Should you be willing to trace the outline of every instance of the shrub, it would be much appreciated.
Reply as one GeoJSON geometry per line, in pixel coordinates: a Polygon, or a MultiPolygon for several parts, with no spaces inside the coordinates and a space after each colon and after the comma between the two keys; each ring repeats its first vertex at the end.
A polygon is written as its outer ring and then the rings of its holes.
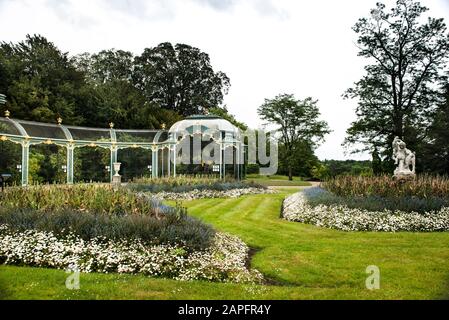
{"type": "Polygon", "coordinates": [[[200,191],[205,190],[226,191],[234,189],[257,188],[265,189],[265,187],[252,181],[251,182],[231,180],[222,180],[214,178],[185,176],[177,176],[176,178],[172,177],[154,179],[144,178],[134,180],[133,183],[128,184],[128,188],[133,191],[154,193],[165,192],[183,193],[198,190],[200,191]]]}
{"type": "Polygon", "coordinates": [[[84,239],[91,239],[95,237],[104,237],[108,239],[140,239],[147,242],[156,243],[182,243],[193,249],[203,248],[207,247],[214,233],[212,227],[204,224],[195,218],[187,216],[185,208],[164,206],[159,200],[151,198],[143,194],[137,195],[126,189],[115,190],[109,186],[103,185],[54,186],[35,186],[27,188],[10,188],[0,195],[0,222],[20,231],[31,229],[53,232],[57,234],[65,234],[72,232],[84,239]]]}
{"type": "Polygon", "coordinates": [[[62,237],[49,232],[30,230],[20,232],[11,229],[5,225],[0,225],[0,263],[66,269],[83,272],[97,272],[140,273],[151,276],[162,276],[180,280],[204,280],[226,282],[260,282],[264,277],[256,270],[249,270],[246,266],[249,249],[241,240],[234,236],[218,233],[213,238],[210,246],[203,250],[190,252],[182,245],[165,244],[157,245],[149,245],[137,239],[106,240],[99,238],[94,238],[86,241],[71,233],[62,237]]]}
{"type": "Polygon", "coordinates": [[[167,192],[163,191],[156,194],[155,197],[166,200],[174,200],[179,201],[200,199],[223,198],[237,198],[244,195],[265,194],[272,194],[277,192],[271,189],[249,188],[244,188],[242,189],[233,189],[225,191],[209,190],[208,189],[202,190],[195,189],[191,191],[182,193],[176,192],[167,192]]]}
{"type": "Polygon", "coordinates": [[[14,208],[26,208],[47,211],[57,210],[61,208],[68,208],[83,211],[115,215],[136,214],[141,214],[150,215],[155,214],[152,202],[147,199],[133,193],[128,190],[121,188],[114,190],[111,185],[93,184],[78,184],[76,185],[45,185],[31,186],[27,188],[17,187],[9,188],[0,194],[0,204],[5,207],[14,208]]]}
{"type": "Polygon", "coordinates": [[[147,244],[180,243],[194,250],[207,248],[214,234],[213,228],[192,217],[186,216],[180,216],[174,212],[167,212],[159,218],[153,216],[132,214],[123,216],[99,214],[75,211],[71,209],[61,209],[51,212],[28,209],[11,209],[1,208],[0,213],[0,224],[5,224],[20,232],[32,229],[42,231],[51,232],[59,236],[63,236],[73,233],[85,240],[96,238],[102,238],[114,240],[127,239],[139,239],[147,244]]]}
{"type": "Polygon", "coordinates": [[[260,165],[258,164],[247,164],[246,169],[246,173],[249,174],[259,174],[260,170],[260,165]]]}

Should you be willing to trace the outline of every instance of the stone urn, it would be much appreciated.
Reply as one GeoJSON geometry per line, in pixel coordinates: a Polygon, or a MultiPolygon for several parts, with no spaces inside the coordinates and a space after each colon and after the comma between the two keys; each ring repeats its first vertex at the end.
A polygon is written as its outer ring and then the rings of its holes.
{"type": "Polygon", "coordinates": [[[120,169],[121,165],[121,163],[120,162],[114,162],[113,164],[113,168],[115,173],[112,178],[112,184],[116,186],[120,185],[121,183],[121,177],[119,174],[120,169]]]}

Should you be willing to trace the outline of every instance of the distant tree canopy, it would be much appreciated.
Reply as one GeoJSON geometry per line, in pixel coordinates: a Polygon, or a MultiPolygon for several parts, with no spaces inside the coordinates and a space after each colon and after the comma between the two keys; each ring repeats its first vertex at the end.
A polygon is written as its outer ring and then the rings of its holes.
{"type": "Polygon", "coordinates": [[[224,107],[220,108],[216,107],[209,109],[210,113],[218,116],[228,121],[243,131],[247,130],[248,126],[244,123],[237,120],[236,119],[233,115],[229,113],[225,105],[224,107]]]}
{"type": "Polygon", "coordinates": [[[163,122],[168,126],[185,116],[207,112],[213,108],[226,115],[226,110],[222,108],[223,99],[230,86],[229,78],[222,71],[215,72],[211,66],[209,56],[197,48],[182,44],[163,43],[153,48],[146,48],[140,56],[134,56],[131,52],[111,49],[92,54],[86,53],[72,57],[61,51],[44,37],[39,35],[27,35],[26,40],[18,43],[0,43],[0,92],[7,94],[7,106],[14,117],[32,120],[53,122],[60,115],[67,124],[94,126],[106,126],[112,120],[118,127],[129,128],[159,128],[163,122]]]}
{"type": "Polygon", "coordinates": [[[147,100],[154,101],[164,108],[175,111],[185,116],[195,113],[202,113],[211,107],[220,105],[230,85],[230,79],[222,72],[214,72],[208,55],[196,48],[183,44],[177,44],[173,47],[171,43],[162,43],[156,47],[145,49],[143,53],[135,59],[135,67],[133,76],[136,87],[142,91],[147,100]]]}
{"type": "Polygon", "coordinates": [[[445,89],[444,100],[438,107],[434,113],[432,122],[427,131],[427,138],[420,147],[422,157],[426,160],[420,164],[423,171],[449,175],[449,83],[445,89]]]}
{"type": "MultiPolygon", "coordinates": [[[[158,129],[164,124],[168,127],[185,116],[213,111],[241,126],[227,111],[222,105],[223,99],[230,86],[229,78],[222,72],[213,70],[208,55],[197,48],[182,44],[163,43],[153,48],[146,48],[141,55],[136,56],[127,51],[110,49],[91,54],[86,53],[71,57],[66,53],[61,52],[56,45],[39,35],[27,35],[25,40],[17,43],[0,42],[0,93],[5,94],[7,101],[0,111],[10,109],[12,117],[29,120],[55,123],[58,116],[63,118],[64,124],[79,125],[93,127],[107,127],[109,122],[114,122],[117,128],[150,129],[158,129]]],[[[64,162],[65,155],[55,146],[32,146],[30,157],[30,175],[32,180],[42,182],[54,182],[64,178],[61,166],[64,162]]],[[[105,167],[110,156],[102,150],[80,148],[75,151],[77,179],[100,180],[108,177],[105,167]]],[[[0,142],[0,172],[11,172],[18,176],[16,165],[20,163],[20,150],[9,142],[0,142]]],[[[145,169],[149,158],[148,154],[119,150],[119,158],[124,164],[124,172],[130,176],[135,172],[141,172],[137,165],[145,169]]]]}
{"type": "Polygon", "coordinates": [[[373,175],[372,161],[344,160],[325,160],[321,162],[325,169],[324,178],[328,178],[335,177],[341,175],[356,175],[354,176],[363,175],[373,175]]]}
{"type": "Polygon", "coordinates": [[[79,99],[79,94],[85,85],[85,81],[83,73],[77,70],[66,54],[60,52],[56,46],[41,36],[27,36],[26,41],[15,44],[0,43],[0,92],[6,94],[7,98],[6,108],[10,110],[15,117],[25,119],[54,122],[58,114],[63,115],[68,122],[77,124],[82,122],[82,118],[76,111],[79,99]]]}
{"type": "MultiPolygon", "coordinates": [[[[447,83],[447,77],[449,53],[449,36],[444,20],[431,18],[423,21],[422,16],[428,9],[418,2],[411,0],[397,0],[395,5],[391,10],[387,10],[385,5],[379,2],[368,18],[360,18],[353,29],[358,35],[359,56],[369,59],[370,64],[365,67],[366,74],[346,92],[346,98],[358,98],[357,119],[347,131],[346,145],[362,143],[363,149],[378,153],[372,157],[380,156],[384,162],[383,171],[392,172],[391,147],[394,136],[399,136],[408,144],[409,148],[417,152],[417,167],[422,171],[432,168],[424,168],[423,154],[425,145],[432,144],[429,128],[436,125],[435,121],[442,123],[436,117],[440,118],[441,114],[437,110],[443,99],[443,89],[447,83]]],[[[449,134],[446,129],[446,142],[449,138],[449,134]]]]}
{"type": "Polygon", "coordinates": [[[281,94],[272,99],[266,99],[264,103],[258,109],[259,116],[269,124],[274,125],[279,137],[282,147],[280,151],[280,162],[288,171],[289,179],[292,180],[294,168],[298,166],[298,161],[315,161],[313,150],[324,138],[324,136],[330,132],[327,122],[318,119],[320,115],[319,109],[317,105],[317,101],[309,97],[303,100],[297,100],[292,94],[281,94]]]}
{"type": "Polygon", "coordinates": [[[288,150],[283,143],[279,145],[279,160],[278,173],[288,176],[290,173],[295,176],[306,177],[306,178],[313,177],[313,169],[319,166],[320,162],[318,158],[315,154],[314,149],[310,144],[305,141],[300,141],[294,149],[294,153],[290,154],[288,150]]]}

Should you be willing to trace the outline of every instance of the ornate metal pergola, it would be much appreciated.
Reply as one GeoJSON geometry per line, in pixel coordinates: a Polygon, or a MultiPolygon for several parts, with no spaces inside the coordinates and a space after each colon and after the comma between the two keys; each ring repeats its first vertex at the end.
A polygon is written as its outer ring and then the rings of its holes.
{"type": "Polygon", "coordinates": [[[82,147],[98,147],[110,150],[110,178],[112,183],[113,175],[113,166],[117,161],[118,150],[129,148],[140,148],[151,150],[152,177],[156,178],[159,174],[158,164],[166,162],[165,170],[168,176],[176,176],[176,170],[179,157],[177,146],[187,137],[198,135],[208,134],[213,141],[219,145],[220,155],[218,163],[220,178],[226,177],[226,163],[224,159],[224,154],[227,148],[231,147],[235,148],[234,167],[238,167],[234,173],[236,178],[240,179],[242,175],[241,163],[243,159],[243,152],[244,146],[240,136],[239,130],[227,121],[215,116],[194,116],[181,121],[172,126],[169,130],[140,130],[118,129],[114,128],[114,124],[110,123],[109,128],[92,128],[64,125],[62,119],[58,118],[56,124],[29,121],[11,118],[9,111],[5,111],[5,117],[0,117],[0,141],[10,141],[20,145],[22,149],[21,164],[21,179],[23,187],[28,185],[29,167],[29,146],[41,144],[60,146],[66,148],[67,154],[66,168],[68,185],[74,183],[74,149],[82,147]],[[161,162],[159,162],[159,150],[166,151],[162,153],[161,162]]]}

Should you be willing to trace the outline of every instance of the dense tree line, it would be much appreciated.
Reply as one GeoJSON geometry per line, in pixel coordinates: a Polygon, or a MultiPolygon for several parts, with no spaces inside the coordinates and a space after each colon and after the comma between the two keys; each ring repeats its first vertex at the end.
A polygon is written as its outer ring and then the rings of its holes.
{"type": "Polygon", "coordinates": [[[72,57],[62,52],[52,43],[40,35],[27,36],[25,41],[17,43],[0,43],[0,91],[8,96],[7,106],[16,118],[53,122],[60,115],[67,124],[105,127],[112,120],[118,127],[129,128],[159,128],[162,123],[171,124],[183,116],[206,112],[212,108],[220,107],[230,85],[229,78],[222,72],[215,72],[211,66],[209,56],[196,48],[182,44],[163,43],[153,48],[146,48],[140,56],[135,56],[130,52],[112,49],[93,54],[86,53],[72,57]]]}
{"type": "Polygon", "coordinates": [[[445,87],[444,100],[436,109],[432,116],[432,120],[427,130],[426,138],[418,148],[422,153],[423,160],[420,164],[421,171],[430,172],[449,175],[449,84],[445,87]]]}
{"type": "MultiPolygon", "coordinates": [[[[227,111],[222,105],[223,99],[231,84],[225,73],[213,71],[208,54],[197,48],[182,44],[162,43],[156,47],[144,49],[141,55],[135,55],[127,51],[111,49],[92,54],[86,53],[72,57],[58,49],[56,45],[39,35],[27,35],[25,40],[17,43],[0,42],[0,92],[7,96],[7,102],[2,111],[8,108],[13,118],[55,123],[57,118],[62,116],[64,124],[68,124],[92,127],[107,127],[109,122],[114,122],[117,128],[158,129],[164,124],[168,127],[185,116],[213,111],[241,126],[227,111]]],[[[55,146],[33,146],[30,161],[32,179],[42,182],[51,182],[65,179],[60,165],[64,163],[64,150],[55,146]]],[[[109,156],[107,151],[93,148],[82,148],[75,151],[77,160],[75,173],[79,179],[106,180],[107,176],[105,169],[109,156]]],[[[131,155],[127,150],[119,151],[120,160],[126,164],[124,170],[131,175],[144,175],[148,156],[143,152],[131,155]]],[[[17,174],[16,165],[21,162],[18,147],[6,142],[1,142],[0,172],[9,171],[17,174]]]]}
{"type": "Polygon", "coordinates": [[[373,165],[372,161],[366,160],[325,160],[321,162],[311,170],[312,174],[312,178],[322,180],[333,178],[337,176],[345,175],[360,176],[373,176],[373,165]]]}

